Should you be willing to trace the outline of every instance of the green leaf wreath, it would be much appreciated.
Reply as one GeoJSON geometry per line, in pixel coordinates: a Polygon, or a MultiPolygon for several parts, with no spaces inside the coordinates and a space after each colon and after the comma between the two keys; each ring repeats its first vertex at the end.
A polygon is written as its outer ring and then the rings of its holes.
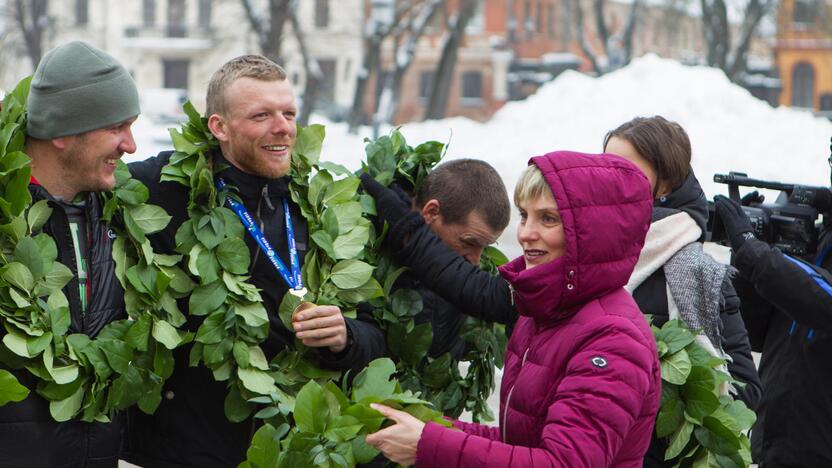
{"type": "Polygon", "coordinates": [[[64,421],[77,417],[84,421],[108,421],[113,412],[136,404],[145,412],[152,413],[160,402],[163,381],[172,374],[173,366],[172,349],[190,340],[190,335],[178,329],[186,320],[176,306],[176,299],[190,294],[193,282],[176,266],[180,257],[155,254],[145,236],[163,229],[170,218],[161,208],[146,204],[148,189],[131,177],[124,164],[120,162],[116,174],[117,184],[114,192],[101,194],[105,218],[117,235],[113,247],[118,279],[123,287],[128,318],[110,323],[94,338],[78,333],[70,333],[70,309],[63,289],[73,277],[72,272],[57,260],[57,248],[53,239],[41,231],[53,211],[46,199],[33,203],[28,188],[31,173],[30,160],[25,153],[26,103],[30,81],[27,77],[5,98],[0,113],[0,317],[2,340],[0,351],[0,404],[23,400],[29,393],[7,369],[30,374],[35,381],[37,394],[49,401],[50,413],[55,420],[64,421]]]}
{"type": "Polygon", "coordinates": [[[672,319],[659,328],[652,326],[660,358],[662,379],[661,405],[656,422],[656,435],[667,443],[665,459],[677,467],[747,467],[751,462],[750,444],[747,434],[757,416],[741,401],[720,393],[720,387],[726,384],[742,385],[721,369],[726,362],[722,359],[715,357],[696,341],[696,334],[690,330],[684,322],[672,319]]]}

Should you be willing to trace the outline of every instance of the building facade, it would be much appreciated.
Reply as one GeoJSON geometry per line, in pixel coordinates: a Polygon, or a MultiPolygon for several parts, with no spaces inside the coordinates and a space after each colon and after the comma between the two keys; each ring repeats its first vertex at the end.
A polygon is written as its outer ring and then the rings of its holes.
{"type": "Polygon", "coordinates": [[[780,104],[807,109],[832,117],[832,23],[830,19],[830,5],[822,0],[783,0],[780,6],[777,23],[778,28],[775,52],[776,61],[783,86],[780,104]]]}

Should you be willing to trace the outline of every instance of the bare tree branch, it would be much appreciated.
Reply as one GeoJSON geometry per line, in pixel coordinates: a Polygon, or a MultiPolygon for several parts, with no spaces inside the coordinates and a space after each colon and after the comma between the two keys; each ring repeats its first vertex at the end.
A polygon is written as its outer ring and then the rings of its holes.
{"type": "Polygon", "coordinates": [[[590,62],[593,69],[600,77],[605,71],[601,68],[596,55],[592,48],[587,41],[584,23],[584,15],[583,8],[581,4],[581,0],[573,0],[575,11],[576,32],[579,45],[584,54],[590,62]]]}
{"type": "Polygon", "coordinates": [[[317,61],[309,52],[305,36],[297,17],[297,3],[293,0],[286,12],[299,46],[302,58],[306,81],[304,89],[302,105],[299,113],[298,124],[305,127],[308,124],[309,118],[314,110],[321,81],[323,77],[320,67],[317,61]]]}

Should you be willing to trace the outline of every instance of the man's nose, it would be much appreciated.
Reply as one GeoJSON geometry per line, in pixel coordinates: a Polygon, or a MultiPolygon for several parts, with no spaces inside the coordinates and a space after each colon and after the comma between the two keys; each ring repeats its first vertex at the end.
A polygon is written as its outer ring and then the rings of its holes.
{"type": "Polygon", "coordinates": [[[124,153],[132,154],[137,150],[137,146],[131,128],[127,128],[124,132],[121,142],[119,146],[119,150],[124,153]]]}

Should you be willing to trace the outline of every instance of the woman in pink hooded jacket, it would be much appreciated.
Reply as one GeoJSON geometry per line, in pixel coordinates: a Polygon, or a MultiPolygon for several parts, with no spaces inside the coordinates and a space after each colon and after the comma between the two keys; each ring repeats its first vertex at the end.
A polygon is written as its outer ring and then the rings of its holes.
{"type": "Polygon", "coordinates": [[[500,268],[501,275],[511,284],[515,305],[520,315],[508,345],[501,388],[500,427],[454,421],[453,429],[433,423],[425,424],[403,412],[379,405],[373,407],[397,423],[368,436],[366,441],[397,463],[422,467],[640,467],[650,441],[660,397],[660,368],[652,332],[631,296],[623,289],[639,256],[651,218],[652,200],[648,181],[637,167],[618,157],[567,152],[556,152],[532,158],[515,191],[515,203],[522,214],[516,237],[525,254],[500,268]]]}

